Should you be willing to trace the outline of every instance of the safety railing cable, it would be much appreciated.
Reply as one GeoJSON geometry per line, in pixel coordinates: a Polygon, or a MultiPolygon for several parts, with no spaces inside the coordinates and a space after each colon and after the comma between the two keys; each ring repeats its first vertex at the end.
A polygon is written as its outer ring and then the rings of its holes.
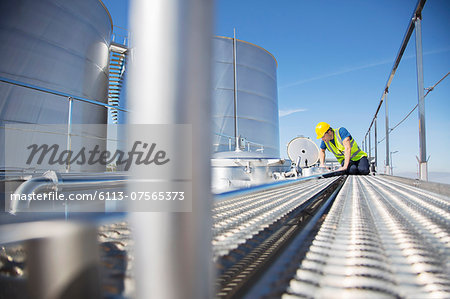
{"type": "MultiPolygon", "coordinates": [[[[415,110],[418,106],[418,104],[416,104],[414,108],[398,123],[396,125],[389,129],[389,133],[391,133],[393,131],[409,117],[415,110]]],[[[435,87],[443,81],[450,73],[449,71],[445,76],[444,76],[435,84],[432,87],[426,88],[427,92],[424,96],[425,97],[432,91],[433,91],[435,87]]],[[[378,143],[379,144],[385,140],[386,136],[379,140],[378,143]]],[[[371,150],[375,148],[373,147],[372,147],[371,150]]]]}

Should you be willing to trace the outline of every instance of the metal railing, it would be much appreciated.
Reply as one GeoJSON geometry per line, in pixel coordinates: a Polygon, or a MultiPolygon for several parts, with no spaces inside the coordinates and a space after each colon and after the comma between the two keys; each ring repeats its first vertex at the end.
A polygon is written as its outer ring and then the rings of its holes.
{"type": "MultiPolygon", "coordinates": [[[[72,123],[73,106],[73,102],[76,101],[87,103],[105,108],[119,110],[125,112],[130,112],[125,108],[117,106],[113,106],[102,102],[81,97],[59,91],[38,86],[7,78],[0,76],[0,82],[2,82],[13,85],[38,91],[43,93],[55,95],[65,99],[68,101],[68,108],[67,131],[67,150],[71,149],[72,123]]],[[[69,172],[70,170],[70,165],[69,160],[66,166],[66,171],[69,172]]]]}
{"type": "Polygon", "coordinates": [[[417,83],[418,92],[419,122],[419,148],[420,154],[419,159],[419,178],[422,180],[428,180],[428,170],[426,152],[425,110],[424,102],[423,67],[423,59],[421,25],[422,15],[422,11],[425,4],[426,0],[418,0],[408,25],[407,29],[386,84],[383,90],[382,95],[374,116],[365,135],[362,143],[364,149],[368,152],[369,158],[372,155],[371,151],[372,147],[371,142],[371,132],[372,126],[374,126],[375,140],[375,165],[377,165],[377,117],[383,103],[385,104],[385,127],[386,133],[385,137],[386,143],[386,161],[385,165],[387,174],[391,174],[391,168],[389,142],[389,126],[388,95],[390,86],[413,32],[415,29],[416,49],[417,83]]]}
{"type": "Polygon", "coordinates": [[[109,108],[112,109],[116,109],[121,111],[128,112],[129,111],[125,108],[120,107],[116,106],[112,106],[95,100],[91,100],[86,98],[81,97],[58,91],[38,86],[7,78],[0,76],[0,81],[3,82],[14,85],[35,90],[45,93],[51,94],[67,98],[67,100],[71,99],[74,100],[88,103],[109,108]]]}
{"type": "MultiPolygon", "coordinates": [[[[254,150],[257,152],[259,152],[263,153],[264,151],[264,145],[256,142],[249,141],[245,138],[241,137],[237,139],[240,144],[239,149],[243,149],[247,148],[248,153],[249,152],[253,151],[251,149],[252,144],[255,147],[260,147],[254,150]]],[[[228,140],[228,150],[231,151],[233,150],[235,144],[233,144],[233,140],[234,140],[236,144],[236,140],[234,136],[231,136],[223,134],[218,133],[214,133],[214,135],[221,137],[227,138],[228,140]]],[[[220,146],[221,144],[220,142],[218,143],[213,144],[213,146],[220,146]]]]}
{"type": "Polygon", "coordinates": [[[130,32],[126,29],[122,27],[115,25],[113,27],[113,32],[111,37],[111,41],[115,43],[123,45],[127,47],[130,45],[130,32]]]}

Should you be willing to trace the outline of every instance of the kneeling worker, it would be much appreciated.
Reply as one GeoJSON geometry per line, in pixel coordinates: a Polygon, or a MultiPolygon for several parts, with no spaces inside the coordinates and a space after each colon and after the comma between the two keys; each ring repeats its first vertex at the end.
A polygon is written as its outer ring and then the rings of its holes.
{"type": "Polygon", "coordinates": [[[348,131],[343,127],[336,129],[331,128],[330,125],[324,122],[317,123],[315,130],[317,135],[317,139],[322,139],[319,153],[320,167],[324,167],[325,157],[325,150],[327,149],[335,155],[338,161],[342,166],[336,171],[346,171],[346,173],[351,175],[358,174],[365,175],[369,174],[369,164],[366,153],[361,150],[348,131]]]}

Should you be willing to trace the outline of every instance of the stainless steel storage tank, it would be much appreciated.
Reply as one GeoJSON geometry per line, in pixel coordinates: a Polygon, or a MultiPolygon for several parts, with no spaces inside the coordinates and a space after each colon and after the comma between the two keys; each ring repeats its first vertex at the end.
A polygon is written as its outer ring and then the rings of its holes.
{"type": "MultiPolygon", "coordinates": [[[[272,158],[280,157],[279,144],[279,129],[277,87],[277,63],[273,55],[259,46],[237,39],[236,44],[237,107],[237,120],[238,134],[246,140],[245,151],[250,147],[250,151],[258,153],[257,157],[272,158]]],[[[234,90],[233,39],[226,37],[213,37],[214,56],[212,109],[213,125],[213,146],[214,152],[220,152],[234,150],[235,123],[234,112],[234,90]]]]}
{"type": "MultiPolygon", "coordinates": [[[[18,1],[0,1],[0,76],[5,79],[18,81],[42,88],[49,89],[75,96],[107,103],[108,69],[108,57],[112,23],[109,13],[100,0],[51,0],[47,1],[22,0],[18,1]]],[[[0,81],[0,124],[26,123],[31,124],[68,124],[69,102],[66,98],[7,83],[0,81]]],[[[73,101],[72,124],[107,124],[107,109],[85,102],[73,101]]],[[[20,166],[19,161],[5,161],[4,155],[0,155],[0,167],[20,166]]],[[[102,138],[106,137],[106,128],[89,134],[102,138]]],[[[85,165],[80,169],[72,169],[87,171],[99,170],[85,165]]]]}

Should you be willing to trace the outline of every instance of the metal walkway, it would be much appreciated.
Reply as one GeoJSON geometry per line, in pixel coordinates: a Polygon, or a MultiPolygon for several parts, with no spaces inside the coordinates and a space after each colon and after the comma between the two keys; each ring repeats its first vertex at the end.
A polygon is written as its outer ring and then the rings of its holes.
{"type": "Polygon", "coordinates": [[[287,186],[236,197],[221,201],[215,203],[212,211],[213,215],[213,252],[215,257],[222,256],[227,254],[268,226],[281,218],[303,203],[321,190],[327,187],[338,178],[335,177],[318,180],[313,180],[296,183],[287,186]]]}
{"type": "Polygon", "coordinates": [[[362,298],[398,297],[405,298],[450,298],[450,202],[448,198],[401,184],[392,182],[385,178],[350,176],[344,185],[294,277],[290,282],[288,292],[283,298],[313,297],[318,298],[362,298]]]}
{"type": "Polygon", "coordinates": [[[216,203],[213,210],[214,228],[213,249],[217,266],[221,272],[217,283],[220,291],[216,295],[221,298],[245,297],[250,298],[450,298],[450,198],[395,181],[388,176],[348,176],[343,185],[344,177],[313,180],[227,199],[216,203]],[[327,189],[326,199],[316,200],[322,207],[306,212],[312,219],[304,222],[302,213],[294,212],[313,200],[327,189]],[[276,243],[284,243],[276,248],[276,243]]]}

